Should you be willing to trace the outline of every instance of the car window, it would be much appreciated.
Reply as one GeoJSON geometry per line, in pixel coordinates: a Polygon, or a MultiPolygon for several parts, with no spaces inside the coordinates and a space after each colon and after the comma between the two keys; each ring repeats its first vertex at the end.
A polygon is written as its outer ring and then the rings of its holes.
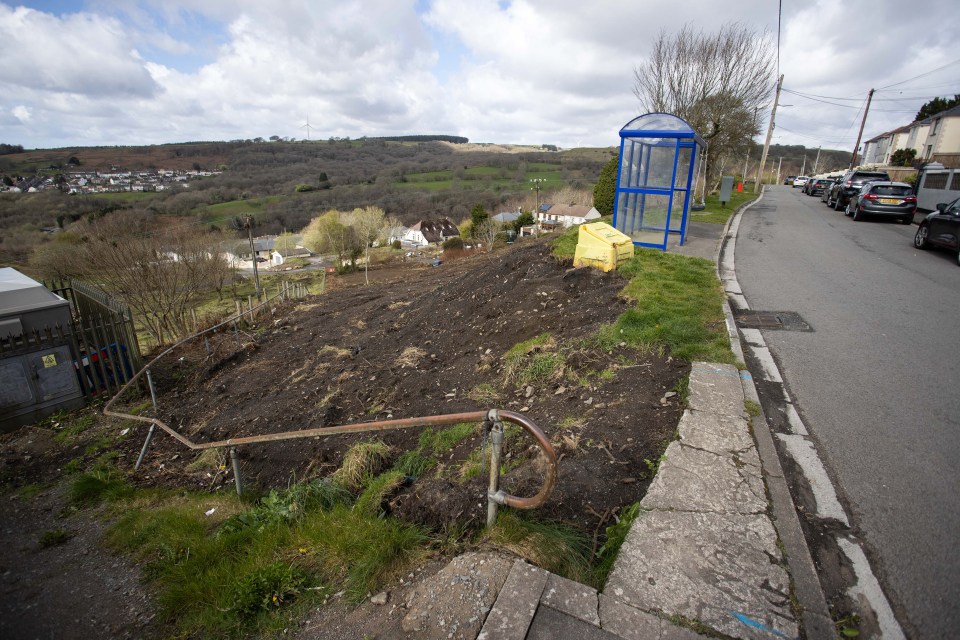
{"type": "Polygon", "coordinates": [[[890,185],[877,185],[872,187],[872,193],[877,195],[906,196],[912,195],[912,189],[906,186],[890,185]]]}
{"type": "Polygon", "coordinates": [[[954,215],[960,214],[960,199],[957,199],[950,204],[947,208],[945,212],[954,215]]]}

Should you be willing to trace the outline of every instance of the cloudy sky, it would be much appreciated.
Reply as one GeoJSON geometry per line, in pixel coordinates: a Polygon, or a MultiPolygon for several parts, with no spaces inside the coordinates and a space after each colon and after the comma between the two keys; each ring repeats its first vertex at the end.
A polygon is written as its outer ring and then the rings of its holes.
{"type": "MultiPolygon", "coordinates": [[[[661,30],[672,33],[687,23],[710,32],[724,21],[740,21],[766,33],[777,49],[778,0],[351,0],[33,0],[22,3],[0,0],[0,142],[39,148],[84,145],[140,144],[278,136],[298,139],[436,133],[464,136],[475,142],[599,146],[618,145],[617,131],[640,111],[632,90],[633,74],[661,30]]],[[[819,0],[800,2],[785,0],[780,25],[779,67],[788,93],[782,95],[774,142],[852,149],[869,88],[877,88],[864,138],[909,123],[922,103],[933,97],[960,94],[960,53],[955,44],[960,28],[960,11],[947,0],[819,0]]]]}

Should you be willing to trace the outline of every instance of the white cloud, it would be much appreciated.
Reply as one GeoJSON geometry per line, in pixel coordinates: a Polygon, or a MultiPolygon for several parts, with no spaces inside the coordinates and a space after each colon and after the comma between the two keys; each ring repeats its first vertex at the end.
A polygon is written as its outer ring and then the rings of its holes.
{"type": "Polygon", "coordinates": [[[30,109],[22,105],[18,105],[12,109],[13,116],[17,118],[21,123],[26,123],[30,121],[32,116],[30,109]]]}
{"type": "Polygon", "coordinates": [[[123,34],[123,25],[115,21],[88,14],[73,14],[60,18],[22,7],[14,9],[0,3],[0,59],[5,61],[0,67],[0,85],[9,91],[30,90],[42,92],[86,94],[106,97],[149,96],[157,89],[141,62],[133,52],[135,45],[123,34]]]}
{"type": "MultiPolygon", "coordinates": [[[[710,31],[721,21],[740,20],[776,37],[776,5],[763,0],[730,3],[718,17],[714,0],[665,1],[573,0],[369,0],[362,2],[287,0],[115,0],[92,3],[85,11],[60,15],[5,5],[0,2],[0,111],[11,116],[0,121],[0,140],[38,147],[68,144],[130,144],[279,135],[305,137],[304,124],[309,117],[313,137],[432,133],[462,134],[476,141],[600,145],[617,145],[617,130],[640,109],[632,92],[633,72],[661,30],[671,34],[686,23],[710,31]],[[29,128],[13,113],[18,106],[31,115],[29,128]]],[[[921,0],[912,12],[888,1],[843,3],[821,0],[784,9],[781,66],[787,88],[805,93],[854,99],[839,107],[785,94],[776,141],[847,149],[856,135],[859,96],[952,61],[950,33],[956,33],[960,19],[948,5],[921,0]]],[[[960,90],[955,65],[926,79],[933,89],[913,82],[878,93],[867,126],[869,136],[905,123],[927,98],[960,90]]]]}

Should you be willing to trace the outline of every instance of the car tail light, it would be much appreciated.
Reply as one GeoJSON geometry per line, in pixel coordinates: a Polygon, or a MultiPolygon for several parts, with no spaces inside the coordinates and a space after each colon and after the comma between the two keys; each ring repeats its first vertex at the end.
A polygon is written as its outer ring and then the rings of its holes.
{"type": "Polygon", "coordinates": [[[868,200],[874,201],[878,199],[878,195],[871,193],[870,193],[863,196],[863,199],[868,200]]]}
{"type": "Polygon", "coordinates": [[[917,201],[917,197],[915,196],[906,196],[904,199],[905,202],[912,203],[916,203],[917,201]]]}

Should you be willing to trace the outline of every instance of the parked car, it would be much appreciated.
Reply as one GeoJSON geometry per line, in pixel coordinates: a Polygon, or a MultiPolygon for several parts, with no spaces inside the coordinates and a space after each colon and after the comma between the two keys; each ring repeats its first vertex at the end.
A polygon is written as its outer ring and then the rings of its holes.
{"type": "Polygon", "coordinates": [[[941,203],[937,205],[937,211],[927,215],[920,224],[914,239],[914,246],[919,249],[927,249],[934,246],[948,249],[957,252],[957,261],[960,266],[960,197],[952,202],[947,204],[941,203]]]}
{"type": "Polygon", "coordinates": [[[828,200],[831,191],[834,185],[839,182],[839,178],[828,178],[827,183],[824,187],[820,199],[822,203],[829,204],[828,200]]]}
{"type": "Polygon", "coordinates": [[[912,186],[906,183],[885,181],[877,182],[870,181],[864,184],[857,196],[850,199],[845,210],[845,215],[853,217],[854,221],[862,221],[867,215],[881,217],[896,218],[904,224],[912,224],[917,206],[917,199],[914,194],[912,186]]]}
{"type": "Polygon", "coordinates": [[[872,171],[853,170],[847,172],[837,183],[832,186],[829,196],[826,203],[837,211],[844,210],[850,198],[857,194],[860,190],[865,182],[872,181],[890,181],[890,177],[886,172],[872,171]]]}
{"type": "Polygon", "coordinates": [[[822,195],[825,187],[831,184],[831,180],[824,178],[817,178],[809,181],[807,185],[804,188],[805,193],[810,196],[822,195]]]}
{"type": "Polygon", "coordinates": [[[792,188],[802,187],[808,182],[809,178],[806,176],[796,176],[792,183],[792,188]]]}
{"type": "Polygon", "coordinates": [[[783,184],[786,185],[792,185],[794,180],[796,176],[790,176],[786,177],[783,184]]]}

